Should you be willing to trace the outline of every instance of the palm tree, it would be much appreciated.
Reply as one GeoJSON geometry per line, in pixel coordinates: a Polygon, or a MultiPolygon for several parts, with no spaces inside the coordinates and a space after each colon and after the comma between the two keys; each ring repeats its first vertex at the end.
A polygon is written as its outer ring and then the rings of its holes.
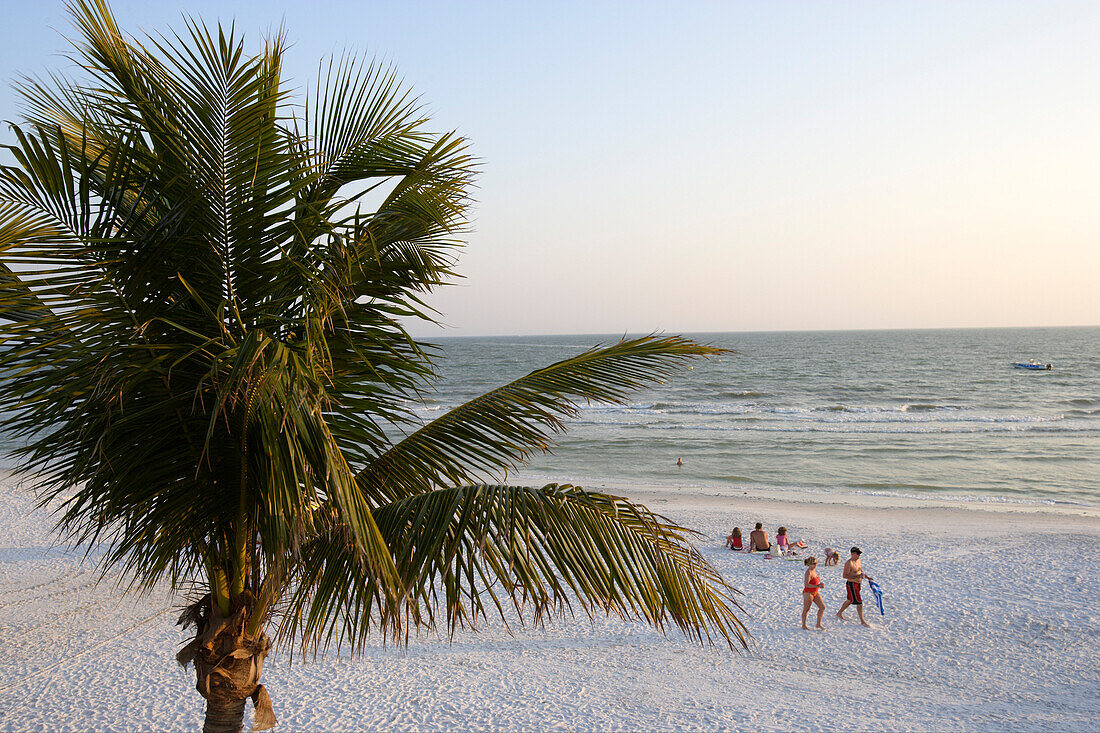
{"type": "Polygon", "coordinates": [[[462,137],[431,132],[420,107],[388,68],[343,57],[322,65],[303,107],[294,107],[280,77],[285,38],[279,33],[251,56],[233,30],[187,21],[185,33],[135,39],[121,33],[103,0],[80,0],[70,6],[80,37],[74,44],[80,83],[57,76],[23,80],[24,120],[13,128],[12,165],[0,167],[0,374],[5,378],[3,429],[23,439],[19,470],[35,477],[41,503],[59,509],[58,529],[69,542],[104,548],[103,572],[121,573],[137,589],[168,586],[189,599],[180,620],[196,632],[176,658],[195,667],[209,731],[239,730],[249,696],[261,729],[276,722],[260,671],[275,638],[311,653],[343,645],[359,650],[372,630],[406,641],[411,628],[469,626],[510,606],[538,621],[571,609],[643,619],[663,630],[673,625],[698,642],[746,643],[733,588],[691,547],[690,531],[623,499],[561,484],[532,488],[492,484],[543,449],[581,401],[624,401],[632,391],[668,377],[684,360],[719,351],[678,337],[647,336],[593,349],[520,378],[419,427],[411,407],[434,382],[436,350],[409,337],[401,322],[434,316],[422,296],[450,280],[466,219],[475,164],[462,137]]]}

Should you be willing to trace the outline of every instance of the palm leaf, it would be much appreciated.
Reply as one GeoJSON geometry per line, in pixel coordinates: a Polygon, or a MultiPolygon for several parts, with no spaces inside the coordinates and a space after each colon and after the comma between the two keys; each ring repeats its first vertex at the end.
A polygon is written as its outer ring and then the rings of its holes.
{"type": "MultiPolygon", "coordinates": [[[[412,626],[432,628],[443,622],[452,633],[458,627],[473,626],[490,615],[506,618],[505,607],[511,605],[521,620],[529,612],[538,624],[576,603],[587,616],[607,612],[626,619],[639,617],[664,632],[674,626],[694,640],[746,646],[749,634],[735,613],[737,592],[688,542],[692,532],[621,498],[553,484],[540,488],[479,485],[443,489],[403,499],[373,512],[383,538],[392,550],[405,586],[412,590],[405,611],[412,626]]],[[[305,547],[303,577],[284,617],[283,635],[300,637],[309,645],[347,642],[359,649],[373,624],[394,614],[377,601],[377,591],[369,574],[361,570],[338,534],[327,533],[305,547]]],[[[395,634],[401,627],[390,623],[387,629],[395,634]]]]}
{"type": "Polygon", "coordinates": [[[495,479],[518,466],[537,451],[549,451],[552,435],[564,431],[564,419],[577,415],[577,401],[623,403],[630,393],[642,387],[663,381],[687,358],[724,353],[724,349],[698,344],[678,336],[647,336],[621,341],[608,347],[592,349],[533,372],[455,408],[407,436],[361,471],[357,478],[362,489],[382,504],[439,487],[495,479]]]}

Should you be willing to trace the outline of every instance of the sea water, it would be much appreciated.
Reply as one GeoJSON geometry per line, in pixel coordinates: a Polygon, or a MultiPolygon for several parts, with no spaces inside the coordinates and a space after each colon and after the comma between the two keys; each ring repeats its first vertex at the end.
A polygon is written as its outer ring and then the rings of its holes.
{"type": "MultiPolygon", "coordinates": [[[[695,340],[736,351],[686,363],[665,383],[637,393],[625,405],[585,404],[553,443],[553,454],[539,454],[507,480],[535,485],[551,481],[597,487],[647,486],[755,496],[791,493],[848,497],[892,497],[921,501],[963,501],[1025,506],[1100,507],[1100,327],[1068,328],[686,334],[695,340]],[[1051,372],[1014,369],[1010,362],[1033,359],[1054,364],[1051,372]]],[[[437,339],[441,378],[416,412],[424,421],[539,368],[621,336],[577,336],[437,339]]],[[[10,468],[13,441],[0,434],[0,469],[10,468]]]]}
{"type": "MultiPolygon", "coordinates": [[[[919,330],[686,334],[697,340],[737,352],[687,363],[666,383],[634,395],[626,405],[585,405],[555,442],[552,455],[538,455],[512,479],[529,483],[548,480],[586,485],[645,486],[705,489],[712,493],[763,494],[783,492],[1033,505],[1100,506],[1100,327],[1082,328],[919,330]],[[1034,359],[1054,365],[1051,371],[1016,370],[1010,363],[1034,359]]],[[[541,336],[537,337],[440,339],[442,379],[420,413],[426,421],[469,399],[536,369],[594,346],[618,341],[618,336],[541,336]]]]}

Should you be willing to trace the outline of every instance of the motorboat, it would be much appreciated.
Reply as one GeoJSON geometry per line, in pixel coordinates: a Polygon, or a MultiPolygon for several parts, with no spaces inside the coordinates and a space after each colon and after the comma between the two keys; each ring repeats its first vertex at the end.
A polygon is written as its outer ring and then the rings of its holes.
{"type": "Polygon", "coordinates": [[[1012,365],[1014,368],[1031,370],[1052,370],[1054,366],[1050,363],[1044,364],[1033,359],[1028,362],[1013,362],[1012,365]]]}

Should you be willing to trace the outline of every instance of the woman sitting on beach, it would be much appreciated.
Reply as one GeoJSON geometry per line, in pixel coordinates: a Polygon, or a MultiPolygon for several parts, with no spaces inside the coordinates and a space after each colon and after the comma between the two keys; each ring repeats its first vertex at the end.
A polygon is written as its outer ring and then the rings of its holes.
{"type": "Polygon", "coordinates": [[[802,621],[802,629],[809,630],[805,622],[811,605],[816,603],[818,607],[816,628],[823,630],[822,622],[825,606],[819,592],[823,585],[816,571],[817,559],[811,556],[805,559],[804,563],[807,567],[804,577],[802,621]]]}
{"type": "Polygon", "coordinates": [[[805,548],[805,543],[801,540],[795,543],[790,542],[786,527],[780,526],[777,531],[776,539],[776,543],[783,554],[792,554],[795,552],[792,548],[796,547],[805,548]]]}
{"type": "Polygon", "coordinates": [[[726,539],[726,544],[729,549],[736,551],[742,551],[743,549],[742,533],[739,527],[734,527],[732,532],[726,539]]]}

